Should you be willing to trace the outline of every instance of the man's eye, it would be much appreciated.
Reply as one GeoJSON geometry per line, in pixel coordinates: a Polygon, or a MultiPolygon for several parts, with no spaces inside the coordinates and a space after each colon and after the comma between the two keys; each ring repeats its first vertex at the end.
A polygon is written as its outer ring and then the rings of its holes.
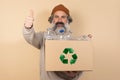
{"type": "Polygon", "coordinates": [[[66,16],[62,16],[62,18],[66,18],[66,16]]]}
{"type": "Polygon", "coordinates": [[[58,16],[54,16],[54,18],[58,18],[58,16]]]}

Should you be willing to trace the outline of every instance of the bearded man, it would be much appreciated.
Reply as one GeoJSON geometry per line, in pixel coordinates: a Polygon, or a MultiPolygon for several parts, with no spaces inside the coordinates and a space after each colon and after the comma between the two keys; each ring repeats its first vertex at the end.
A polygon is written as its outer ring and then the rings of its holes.
{"type": "MultiPolygon", "coordinates": [[[[34,18],[33,17],[33,12],[31,12],[30,16],[28,16],[25,20],[23,31],[23,34],[26,41],[30,44],[39,49],[40,49],[41,53],[40,62],[41,60],[40,65],[40,71],[41,69],[40,74],[41,80],[78,80],[79,77],[81,73],[81,71],[45,71],[45,51],[44,53],[45,49],[45,45],[44,47],[46,37],[45,36],[45,32],[40,32],[36,33],[34,30],[33,25],[34,18]]],[[[52,25],[51,30],[55,32],[56,35],[62,34],[63,35],[67,33],[70,33],[71,32],[70,29],[69,25],[72,21],[72,19],[70,15],[69,11],[64,5],[60,4],[56,6],[55,6],[52,11],[51,15],[48,20],[53,26],[52,25]]]]}

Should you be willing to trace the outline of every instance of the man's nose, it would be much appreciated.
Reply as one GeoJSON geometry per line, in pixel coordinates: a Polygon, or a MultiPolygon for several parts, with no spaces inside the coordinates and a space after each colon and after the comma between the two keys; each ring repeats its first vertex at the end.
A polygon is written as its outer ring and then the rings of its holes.
{"type": "Polygon", "coordinates": [[[60,18],[58,18],[58,22],[62,22],[62,19],[60,18]]]}

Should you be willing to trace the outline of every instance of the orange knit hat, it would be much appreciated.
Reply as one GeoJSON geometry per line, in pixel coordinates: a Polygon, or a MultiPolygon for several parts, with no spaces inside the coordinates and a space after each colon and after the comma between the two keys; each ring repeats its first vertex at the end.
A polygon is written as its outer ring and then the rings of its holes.
{"type": "Polygon", "coordinates": [[[56,6],[55,6],[52,11],[51,15],[53,15],[55,12],[60,10],[65,12],[69,17],[69,14],[70,16],[69,11],[64,5],[60,4],[56,6]]]}

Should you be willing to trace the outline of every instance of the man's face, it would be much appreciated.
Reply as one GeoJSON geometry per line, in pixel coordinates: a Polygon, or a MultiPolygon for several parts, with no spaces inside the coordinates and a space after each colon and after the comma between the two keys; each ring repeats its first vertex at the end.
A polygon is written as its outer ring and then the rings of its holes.
{"type": "Polygon", "coordinates": [[[54,27],[54,31],[58,34],[60,34],[66,32],[66,28],[65,25],[66,25],[68,21],[67,20],[67,14],[65,12],[61,11],[57,11],[54,13],[53,20],[54,21],[52,21],[55,26],[54,27]]]}
{"type": "Polygon", "coordinates": [[[53,18],[53,22],[54,24],[58,22],[63,22],[65,25],[67,22],[67,14],[65,12],[61,11],[56,11],[54,14],[53,18]]]}

